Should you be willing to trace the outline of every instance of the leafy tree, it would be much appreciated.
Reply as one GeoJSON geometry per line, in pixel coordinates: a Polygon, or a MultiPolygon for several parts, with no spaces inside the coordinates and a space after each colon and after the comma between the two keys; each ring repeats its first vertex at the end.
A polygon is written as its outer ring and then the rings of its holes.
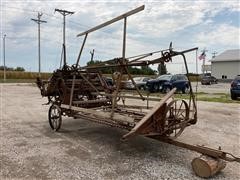
{"type": "MultiPolygon", "coordinates": [[[[139,75],[154,75],[155,73],[155,71],[150,68],[151,67],[145,66],[140,67],[142,68],[133,67],[129,66],[128,69],[128,70],[130,74],[139,75]]],[[[115,67],[111,68],[103,68],[102,67],[101,72],[105,74],[109,74],[113,73],[116,69],[115,67]]],[[[96,65],[94,66],[100,65],[101,62],[102,64],[102,61],[96,60],[95,61],[91,61],[87,62],[88,67],[89,66],[92,66],[96,65]]]]}
{"type": "Polygon", "coordinates": [[[22,71],[22,72],[26,70],[22,67],[18,67],[13,70],[18,71],[22,71]]]}
{"type": "MultiPolygon", "coordinates": [[[[19,67],[15,68],[5,66],[6,71],[24,71],[26,70],[22,67],[19,67]]],[[[4,66],[0,66],[0,70],[4,70],[4,66]]]]}

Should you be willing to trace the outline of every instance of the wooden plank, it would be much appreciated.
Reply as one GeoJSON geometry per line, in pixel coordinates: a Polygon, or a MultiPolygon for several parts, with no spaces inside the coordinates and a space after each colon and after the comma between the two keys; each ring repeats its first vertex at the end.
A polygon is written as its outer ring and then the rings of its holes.
{"type": "Polygon", "coordinates": [[[87,34],[89,34],[89,33],[97,30],[104,27],[109,25],[115,22],[125,18],[129,16],[139,12],[140,11],[144,10],[145,6],[143,5],[135,9],[123,14],[108,21],[92,28],[84,32],[77,35],[77,37],[87,34]]]}
{"type": "MultiPolygon", "coordinates": [[[[71,110],[78,111],[78,112],[82,112],[97,116],[100,118],[107,119],[119,122],[123,122],[134,123],[134,119],[128,116],[121,115],[117,113],[114,113],[113,117],[111,119],[111,114],[110,112],[96,111],[98,110],[89,109],[73,106],[71,106],[71,110]]],[[[61,108],[69,109],[69,105],[61,104],[61,108]]]]}
{"type": "Polygon", "coordinates": [[[123,139],[125,139],[136,134],[141,127],[150,120],[151,120],[151,118],[158,110],[164,103],[166,103],[167,100],[172,97],[174,93],[175,93],[177,89],[175,88],[173,89],[161,99],[161,101],[151,109],[151,111],[142,118],[143,119],[139,121],[131,131],[123,136],[123,139]]]}

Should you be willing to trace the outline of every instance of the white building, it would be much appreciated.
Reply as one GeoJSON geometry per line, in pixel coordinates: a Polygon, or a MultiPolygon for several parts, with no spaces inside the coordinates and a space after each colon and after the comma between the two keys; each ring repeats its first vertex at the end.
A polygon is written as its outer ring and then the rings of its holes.
{"type": "Polygon", "coordinates": [[[235,49],[231,50],[227,50],[222,53],[211,60],[211,74],[217,78],[218,79],[235,79],[233,78],[237,75],[240,75],[240,49],[235,49]]]}

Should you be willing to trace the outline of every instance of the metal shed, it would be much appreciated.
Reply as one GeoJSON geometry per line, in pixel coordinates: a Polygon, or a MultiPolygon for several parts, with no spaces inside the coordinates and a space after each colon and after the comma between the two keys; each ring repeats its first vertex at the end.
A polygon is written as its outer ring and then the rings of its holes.
{"type": "Polygon", "coordinates": [[[234,49],[230,50],[227,50],[217,56],[211,60],[211,65],[212,63],[211,69],[212,75],[216,77],[217,79],[232,80],[236,75],[240,75],[240,49],[234,49]]]}

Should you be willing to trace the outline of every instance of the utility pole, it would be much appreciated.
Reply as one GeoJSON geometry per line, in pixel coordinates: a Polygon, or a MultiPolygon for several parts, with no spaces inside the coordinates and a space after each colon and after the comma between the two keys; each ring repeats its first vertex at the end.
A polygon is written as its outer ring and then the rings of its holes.
{"type": "Polygon", "coordinates": [[[4,68],[4,83],[6,80],[6,70],[5,57],[5,45],[6,33],[3,37],[3,54],[4,68]]]}
{"type": "Polygon", "coordinates": [[[216,57],[217,52],[215,50],[212,54],[212,59],[216,57]]]}
{"type": "Polygon", "coordinates": [[[67,15],[71,15],[75,13],[74,12],[66,11],[68,10],[55,9],[55,13],[56,11],[63,15],[63,53],[64,67],[66,64],[66,45],[65,36],[66,18],[67,15]]]}
{"type": "Polygon", "coordinates": [[[94,52],[95,50],[93,48],[93,51],[90,51],[91,57],[91,62],[93,62],[94,52]]]}
{"type": "Polygon", "coordinates": [[[205,62],[206,56],[206,52],[208,52],[208,49],[207,51],[205,47],[201,52],[202,52],[201,56],[203,56],[202,60],[203,58],[202,71],[204,77],[205,75],[205,62]]]}
{"type": "Polygon", "coordinates": [[[30,19],[32,20],[38,24],[38,58],[39,62],[38,60],[39,64],[39,77],[41,77],[41,63],[40,48],[40,24],[43,23],[47,23],[47,21],[45,21],[41,20],[41,16],[44,14],[38,12],[38,17],[37,15],[38,19],[30,19]]]}

